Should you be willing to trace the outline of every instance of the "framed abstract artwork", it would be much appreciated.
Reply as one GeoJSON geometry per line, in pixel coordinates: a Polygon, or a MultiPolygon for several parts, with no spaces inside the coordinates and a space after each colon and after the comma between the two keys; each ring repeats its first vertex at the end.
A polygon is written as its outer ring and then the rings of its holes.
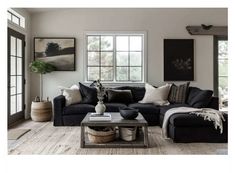
{"type": "Polygon", "coordinates": [[[193,81],[194,79],[194,40],[192,39],[164,39],[164,81],[193,81]]]}
{"type": "Polygon", "coordinates": [[[75,38],[54,37],[35,37],[34,40],[34,60],[40,60],[51,64],[55,66],[56,67],[56,71],[75,71],[75,38]]]}

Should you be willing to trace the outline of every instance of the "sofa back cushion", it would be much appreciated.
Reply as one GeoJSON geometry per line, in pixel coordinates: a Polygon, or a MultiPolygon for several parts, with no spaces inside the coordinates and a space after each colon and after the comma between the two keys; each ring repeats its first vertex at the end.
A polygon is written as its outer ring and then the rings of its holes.
{"type": "Polygon", "coordinates": [[[82,99],[81,103],[88,104],[96,104],[98,100],[97,97],[97,92],[96,88],[86,86],[79,82],[79,86],[82,98],[82,99]]]}
{"type": "Polygon", "coordinates": [[[133,102],[133,99],[131,90],[119,90],[113,89],[109,89],[107,90],[107,94],[108,102],[111,103],[123,103],[128,104],[133,102]]]}
{"type": "Polygon", "coordinates": [[[168,98],[168,100],[170,103],[179,104],[184,104],[186,101],[188,94],[188,90],[190,82],[188,82],[184,84],[178,86],[174,84],[172,84],[168,98]]]}
{"type": "Polygon", "coordinates": [[[189,92],[187,102],[190,106],[197,108],[200,108],[207,107],[210,102],[212,97],[213,91],[209,90],[202,90],[196,87],[189,87],[189,92]]]}
{"type": "Polygon", "coordinates": [[[131,90],[132,95],[133,99],[133,102],[137,103],[138,101],[142,100],[145,94],[145,87],[128,86],[127,86],[123,86],[121,87],[117,87],[114,89],[123,90],[131,90]]]}

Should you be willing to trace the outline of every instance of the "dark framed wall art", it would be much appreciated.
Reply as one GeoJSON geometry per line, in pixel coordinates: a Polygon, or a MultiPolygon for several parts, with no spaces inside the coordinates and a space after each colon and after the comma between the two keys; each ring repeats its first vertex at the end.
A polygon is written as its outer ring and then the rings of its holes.
{"type": "Polygon", "coordinates": [[[194,40],[192,39],[164,39],[164,81],[193,81],[194,79],[194,40]]]}
{"type": "Polygon", "coordinates": [[[35,37],[34,40],[34,58],[35,60],[39,60],[50,63],[51,64],[55,66],[56,66],[56,71],[75,71],[75,48],[76,44],[75,42],[75,38],[54,37],[35,37]]]}

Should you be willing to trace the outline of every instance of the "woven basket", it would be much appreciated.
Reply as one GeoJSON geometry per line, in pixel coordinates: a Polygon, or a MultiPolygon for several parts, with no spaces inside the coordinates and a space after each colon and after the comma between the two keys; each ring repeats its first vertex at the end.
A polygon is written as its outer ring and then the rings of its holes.
{"type": "Polygon", "coordinates": [[[127,141],[132,141],[136,140],[137,131],[137,127],[119,127],[119,134],[121,139],[127,141]]]}
{"type": "Polygon", "coordinates": [[[88,138],[90,142],[95,143],[105,143],[110,142],[114,140],[116,135],[115,130],[113,127],[106,127],[106,131],[100,131],[96,130],[91,127],[88,127],[87,130],[88,134],[88,138]]]}

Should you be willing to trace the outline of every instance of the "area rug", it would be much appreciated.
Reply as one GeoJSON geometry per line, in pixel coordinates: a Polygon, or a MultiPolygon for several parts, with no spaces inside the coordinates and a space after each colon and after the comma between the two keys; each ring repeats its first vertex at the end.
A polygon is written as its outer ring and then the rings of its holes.
{"type": "Polygon", "coordinates": [[[12,129],[8,131],[8,140],[16,140],[23,136],[25,134],[31,130],[29,129],[12,129]]]}

